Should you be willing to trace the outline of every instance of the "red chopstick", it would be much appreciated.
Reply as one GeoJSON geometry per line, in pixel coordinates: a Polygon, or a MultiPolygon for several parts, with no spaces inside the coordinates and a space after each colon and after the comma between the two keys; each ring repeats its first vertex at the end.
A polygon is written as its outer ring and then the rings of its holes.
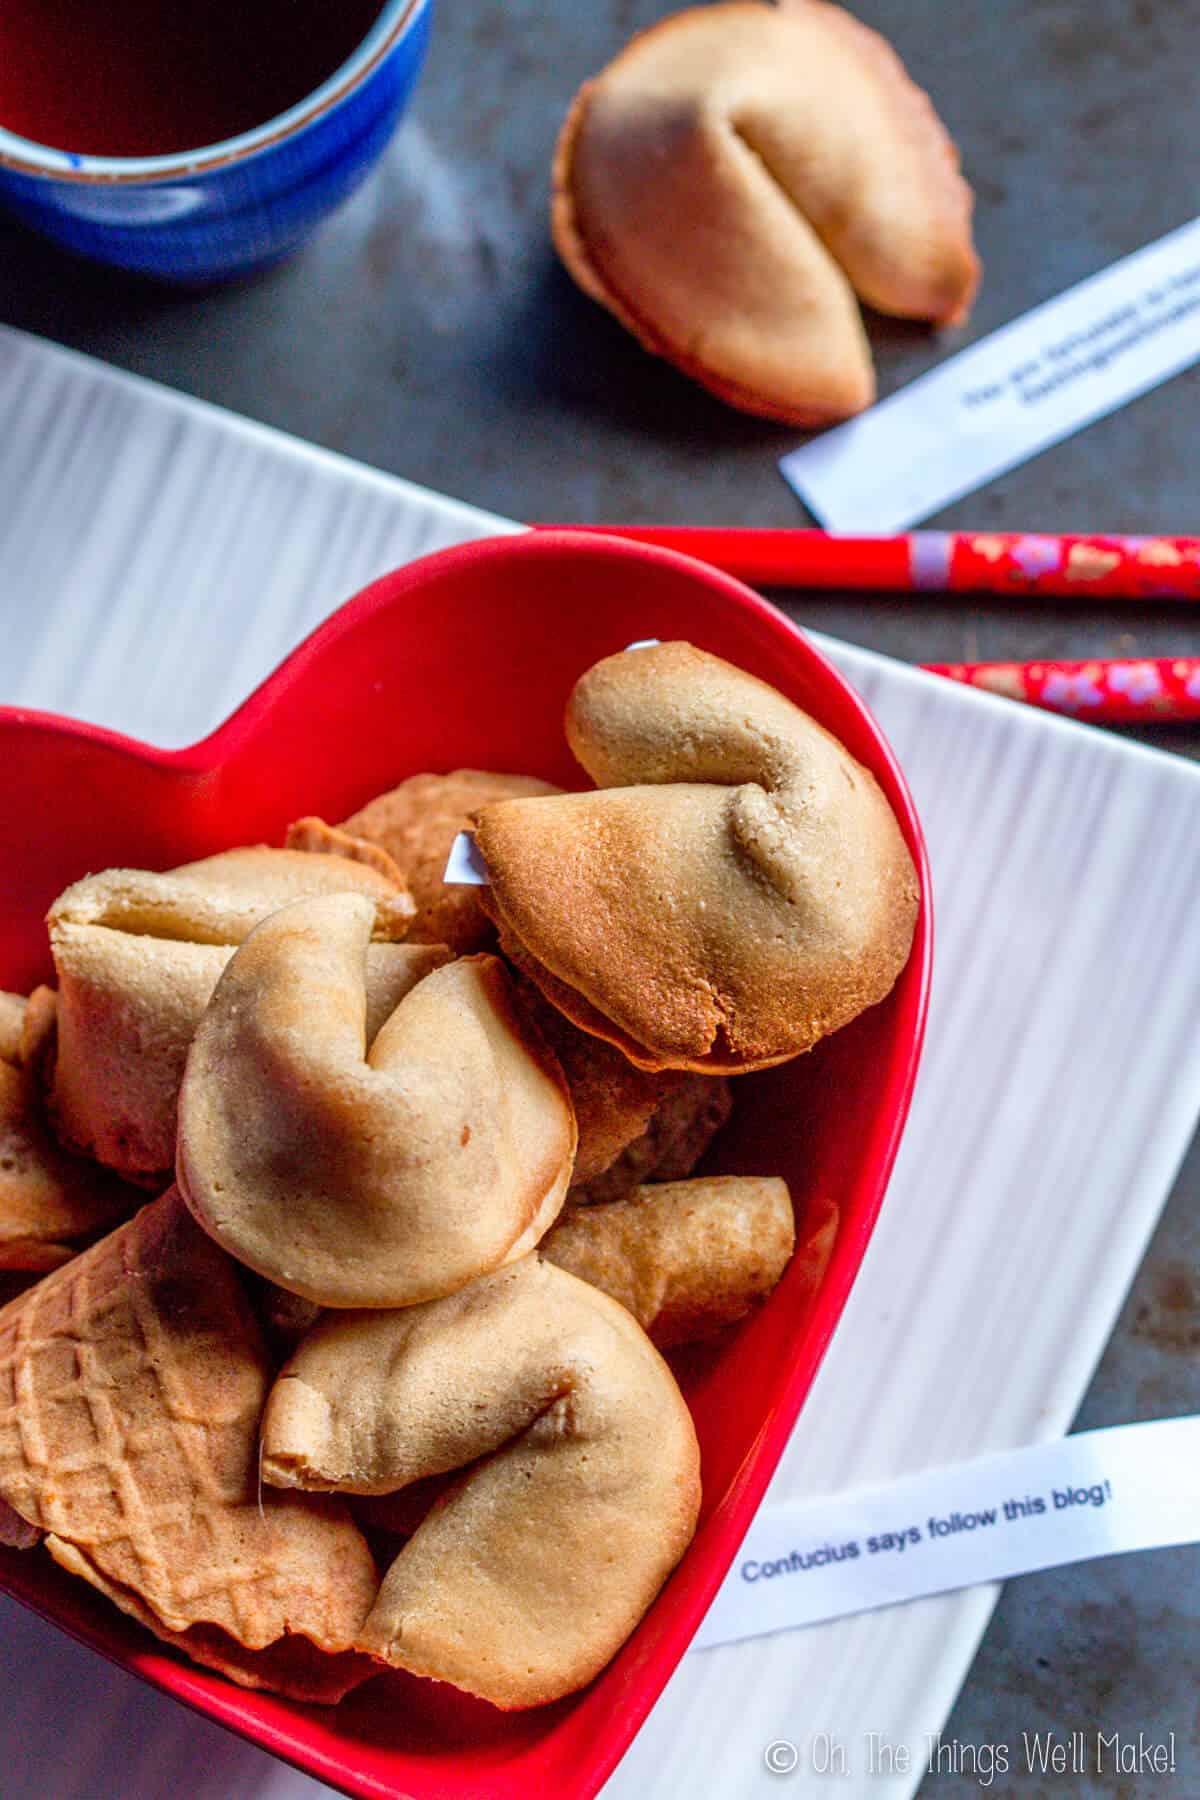
{"type": "MultiPolygon", "coordinates": [[[[917,591],[1013,593],[1080,599],[1200,599],[1200,538],[918,532],[891,538],[839,538],[818,530],[594,525],[571,528],[604,532],[687,553],[754,584],[899,593],[917,591]]],[[[928,672],[1042,708],[1100,723],[1158,723],[1200,720],[1200,657],[928,664],[928,672]]]]}
{"type": "Polygon", "coordinates": [[[994,662],[923,665],[928,671],[971,686],[1057,712],[1099,723],[1170,723],[1200,720],[1200,656],[1162,659],[1096,659],[1089,661],[994,662]]]}
{"type": "Polygon", "coordinates": [[[950,593],[977,592],[1091,600],[1200,600],[1200,538],[921,531],[891,538],[834,536],[818,530],[669,526],[591,525],[571,528],[598,531],[684,552],[755,585],[902,593],[921,591],[950,593]]]}

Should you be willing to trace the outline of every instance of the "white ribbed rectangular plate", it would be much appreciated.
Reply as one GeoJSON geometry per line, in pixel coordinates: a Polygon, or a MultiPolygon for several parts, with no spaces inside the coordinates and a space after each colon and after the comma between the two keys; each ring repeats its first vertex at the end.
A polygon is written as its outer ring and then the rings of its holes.
{"type": "MultiPolygon", "coordinates": [[[[842,1488],[1060,1434],[1069,1424],[1154,1225],[1200,1108],[1200,772],[1188,764],[943,682],[842,644],[825,646],[873,705],[907,772],[926,829],[934,877],[937,954],[927,1046],[912,1115],[880,1223],[843,1319],[771,1491],[783,1499],[842,1488]]],[[[0,700],[81,716],[166,745],[193,741],[215,726],[321,617],[387,567],[463,538],[511,528],[503,522],[12,332],[0,331],[0,700]]],[[[913,1742],[920,1771],[925,1734],[940,1729],[995,1601],[992,1587],[687,1657],[607,1791],[610,1800],[780,1793],[761,1761],[768,1740],[839,1737],[860,1773],[867,1731],[913,1742]]],[[[84,1798],[98,1793],[303,1796],[317,1785],[224,1736],[3,1601],[0,1615],[0,1760],[7,1792],[84,1798]]],[[[789,1796],[828,1793],[829,1780],[800,1770],[786,1785],[789,1796]]],[[[879,1800],[910,1794],[916,1776],[869,1781],[879,1800]]]]}

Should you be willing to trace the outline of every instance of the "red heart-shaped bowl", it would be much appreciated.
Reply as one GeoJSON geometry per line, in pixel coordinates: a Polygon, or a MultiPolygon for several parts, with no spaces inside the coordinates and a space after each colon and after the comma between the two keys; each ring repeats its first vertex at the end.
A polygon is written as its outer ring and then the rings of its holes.
{"type": "Polygon", "coordinates": [[[567,786],[585,786],[562,738],[563,707],[575,678],[594,661],[638,638],[686,638],[768,680],[837,734],[883,784],[916,860],[924,896],[912,957],[890,997],[800,1060],[738,1081],[735,1117],[721,1140],[721,1167],[786,1176],[799,1206],[809,1195],[837,1201],[842,1221],[832,1263],[814,1302],[795,1268],[752,1320],[678,1366],[702,1441],[703,1521],[689,1552],[634,1636],[589,1689],[545,1709],[505,1715],[440,1685],[385,1673],[331,1711],[242,1690],[168,1652],[37,1552],[0,1554],[0,1586],[74,1635],[200,1711],[353,1795],[522,1800],[531,1793],[581,1800],[597,1791],[630,1742],[687,1646],[750,1523],[838,1320],[878,1214],[910,1101],[926,1013],[931,947],[928,873],[919,824],[901,774],[875,723],[846,682],[784,617],[740,584],[682,556],[592,535],[551,532],[480,541],[416,562],[376,582],[317,629],[216,733],[195,747],[168,753],[89,726],[17,710],[0,711],[0,869],[0,986],[23,991],[51,974],[42,916],[72,879],[110,865],[166,867],[237,844],[279,840],[290,819],[315,811],[334,821],[409,773],[465,766],[532,772],[567,786]]]}

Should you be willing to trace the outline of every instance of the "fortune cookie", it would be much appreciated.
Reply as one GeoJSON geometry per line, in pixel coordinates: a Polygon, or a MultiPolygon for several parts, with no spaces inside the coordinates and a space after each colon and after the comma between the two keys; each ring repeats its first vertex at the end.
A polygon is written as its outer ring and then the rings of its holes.
{"type": "Polygon", "coordinates": [[[72,1255],[80,1239],[86,1239],[133,1211],[145,1196],[99,1166],[63,1150],[47,1127],[37,1086],[27,1069],[0,1061],[0,1271],[42,1271],[56,1267],[72,1255]]]}
{"type": "Polygon", "coordinates": [[[505,951],[574,1024],[617,1045],[639,1068],[734,1073],[770,1066],[802,1052],[888,994],[909,955],[918,907],[918,880],[900,828],[876,781],[831,734],[764,682],[685,642],[630,649],[595,664],[574,686],[564,720],[569,743],[600,791],[494,803],[478,813],[475,836],[491,878],[487,902],[500,924],[505,951]]]}
{"type": "Polygon", "coordinates": [[[21,1060],[21,1047],[27,1001],[24,996],[0,991],[0,1061],[18,1065],[21,1060]]]}
{"type": "MultiPolygon", "coordinates": [[[[285,848],[291,851],[338,856],[369,867],[400,889],[408,890],[396,863],[382,846],[365,838],[356,836],[340,827],[331,826],[317,816],[308,815],[290,825],[285,835],[285,848]]],[[[409,927],[405,935],[409,937],[416,918],[415,901],[409,927]]]]}
{"type": "Polygon", "coordinates": [[[214,945],[236,945],[266,916],[291,900],[323,893],[357,890],[375,902],[374,937],[393,940],[405,937],[415,913],[411,895],[377,870],[351,858],[312,857],[299,851],[253,846],[234,849],[162,873],[113,868],[75,883],[60,896],[46,918],[52,934],[65,925],[96,925],[154,939],[174,939],[214,945]]]}
{"type": "Polygon", "coordinates": [[[373,908],[364,896],[341,894],[284,906],[255,930],[233,956],[194,1035],[179,1099],[178,1180],[198,1222],[235,1257],[277,1285],[326,1307],[399,1307],[442,1295],[532,1248],[558,1214],[569,1181],[576,1138],[574,1119],[559,1065],[512,1001],[510,980],[496,957],[465,958],[438,969],[416,985],[368,1044],[364,979],[373,908]]]}
{"type": "MultiPolygon", "coordinates": [[[[372,843],[385,853],[412,893],[417,910],[409,935],[410,941],[444,943],[460,955],[494,947],[494,928],[479,904],[477,888],[467,884],[447,884],[443,878],[451,846],[458,833],[467,829],[477,808],[497,799],[550,794],[560,791],[536,777],[460,768],[447,774],[418,773],[370,801],[338,828],[360,842],[372,843]]],[[[315,842],[311,829],[321,821],[300,821],[308,830],[308,846],[315,842]]]]}
{"type": "MultiPolygon", "coordinates": [[[[147,1186],[167,1181],[174,1158],[176,1104],[188,1043],[222,970],[236,946],[256,924],[290,899],[338,891],[360,892],[373,904],[376,937],[389,941],[404,935],[414,910],[407,891],[364,864],[326,855],[255,848],[231,851],[166,873],[114,869],[74,884],[54,904],[47,919],[59,982],[57,1042],[48,1103],[57,1132],[66,1143],[147,1186]]],[[[374,960],[386,997],[406,975],[428,972],[431,952],[402,952],[396,946],[374,960]]]]}
{"type": "Polygon", "coordinates": [[[263,1421],[263,1477],[267,1483],[379,1495],[429,1475],[474,1466],[425,1518],[389,1570],[359,1639],[360,1647],[388,1664],[453,1684],[508,1710],[539,1705],[576,1690],[603,1668],[638,1623],[693,1536],[699,1500],[699,1454],[692,1420],[671,1374],[636,1322],[616,1302],[533,1255],[446,1298],[401,1313],[326,1315],[286,1366],[273,1389],[263,1421]]]}
{"type": "Polygon", "coordinates": [[[680,1075],[676,1086],[664,1096],[638,1137],[632,1139],[605,1169],[585,1180],[573,1182],[567,1198],[576,1207],[629,1197],[642,1183],[682,1181],[691,1174],[732,1112],[733,1101],[730,1083],[723,1078],[703,1075],[680,1075]]]}
{"type": "Polygon", "coordinates": [[[651,1072],[638,1068],[616,1048],[576,1026],[543,996],[536,984],[518,973],[514,981],[517,1001],[556,1056],[565,1077],[577,1123],[578,1140],[571,1187],[600,1179],[635,1144],[643,1142],[654,1119],[689,1078],[675,1071],[651,1072]]]}
{"type": "Polygon", "coordinates": [[[606,1204],[566,1208],[540,1247],[545,1259],[597,1287],[625,1306],[657,1345],[666,1347],[707,1337],[742,1317],[777,1284],[793,1252],[797,1235],[787,1185],[778,1178],[726,1176],[640,1186],[631,1197],[606,1204]]]}
{"type": "Polygon", "coordinates": [[[63,1568],[81,1577],[162,1638],[245,1685],[271,1687],[303,1699],[334,1701],[372,1671],[369,1662],[351,1652],[377,1592],[377,1574],[365,1541],[340,1503],[258,1489],[258,1427],[271,1378],[266,1352],[231,1263],[193,1223],[173,1189],[124,1225],[0,1311],[0,1497],[63,1568]]]}
{"type": "Polygon", "coordinates": [[[646,348],[667,358],[727,402],[750,412],[800,425],[820,425],[859,411],[875,397],[874,367],[854,293],[881,312],[948,324],[966,317],[980,276],[970,230],[972,194],[958,172],[958,154],[929,102],[884,39],[838,7],[809,0],[778,6],[737,0],[674,14],[639,35],[576,96],[559,138],[553,172],[552,229],[558,253],[579,286],[614,313],[646,348]]]}

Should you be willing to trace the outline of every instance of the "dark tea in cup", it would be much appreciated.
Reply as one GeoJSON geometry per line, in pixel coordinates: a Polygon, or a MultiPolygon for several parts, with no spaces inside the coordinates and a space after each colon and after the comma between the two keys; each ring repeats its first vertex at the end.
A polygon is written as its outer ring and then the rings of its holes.
{"type": "Polygon", "coordinates": [[[381,12],[384,0],[93,0],[0,0],[0,126],[34,142],[66,151],[102,157],[157,157],[207,147],[247,132],[286,111],[322,85],[352,54],[381,12]]]}

